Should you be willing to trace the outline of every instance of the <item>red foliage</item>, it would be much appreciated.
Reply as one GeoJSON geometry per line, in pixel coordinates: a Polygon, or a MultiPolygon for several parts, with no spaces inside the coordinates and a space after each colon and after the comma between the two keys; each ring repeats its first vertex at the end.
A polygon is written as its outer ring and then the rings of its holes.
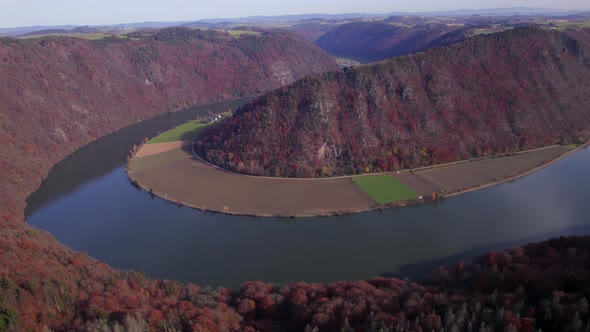
{"type": "MultiPolygon", "coordinates": [[[[119,272],[84,255],[75,253],[60,244],[46,232],[31,229],[24,222],[23,210],[26,197],[37,188],[54,163],[88,142],[145,118],[191,106],[258,94],[311,74],[337,68],[331,57],[294,33],[278,31],[263,31],[260,36],[237,37],[221,32],[171,28],[147,33],[139,33],[128,39],[111,38],[95,41],[63,37],[19,40],[0,37],[0,141],[2,148],[0,187],[0,278],[4,277],[19,290],[19,296],[8,297],[6,304],[0,300],[0,319],[4,323],[4,314],[13,311],[19,314],[15,330],[40,330],[44,324],[54,330],[84,329],[83,322],[102,319],[122,322],[133,316],[154,321],[153,328],[161,321],[170,322],[173,317],[196,321],[210,331],[221,327],[230,330],[238,330],[240,317],[225,304],[231,302],[231,293],[226,290],[212,295],[193,285],[184,286],[177,283],[152,281],[137,273],[119,272]],[[196,303],[206,303],[199,308],[196,303]]],[[[4,298],[1,288],[0,299],[4,298]]]]}
{"type": "Polygon", "coordinates": [[[402,168],[410,168],[506,153],[560,143],[583,142],[590,136],[590,117],[586,106],[590,101],[586,88],[590,75],[589,59],[590,39],[587,35],[577,35],[537,29],[527,28],[471,38],[459,44],[356,68],[350,68],[304,79],[266,95],[239,109],[236,115],[221,125],[204,131],[195,143],[199,153],[213,163],[235,171],[257,175],[303,177],[364,173],[366,169],[386,171],[402,168]],[[230,151],[235,156],[231,160],[225,157],[230,151]]]}
{"type": "MultiPolygon", "coordinates": [[[[260,282],[247,282],[237,293],[227,289],[208,291],[191,284],[149,279],[137,272],[115,270],[82,254],[72,252],[45,232],[30,228],[23,221],[24,199],[35,189],[54,163],[86,142],[147,116],[197,103],[234,97],[244,92],[250,94],[277,86],[281,83],[331,66],[327,57],[299,39],[275,32],[242,40],[219,33],[189,33],[184,30],[170,29],[138,40],[106,40],[94,42],[65,38],[34,39],[23,41],[0,39],[0,69],[5,79],[0,81],[0,121],[7,125],[1,126],[2,158],[0,164],[0,318],[12,330],[40,331],[45,325],[54,330],[102,330],[93,325],[96,320],[125,324],[131,320],[149,325],[152,330],[168,328],[205,331],[302,330],[308,325],[323,330],[338,330],[347,325],[360,331],[372,329],[424,330],[456,325],[461,331],[486,324],[513,325],[524,331],[562,329],[579,319],[588,320],[588,303],[582,290],[588,289],[590,280],[587,264],[590,253],[590,238],[562,238],[494,254],[478,259],[471,265],[459,265],[454,272],[440,269],[423,285],[401,280],[381,278],[356,282],[339,282],[327,285],[300,283],[276,286],[260,282]],[[294,77],[274,77],[272,73],[283,73],[284,66],[289,67],[294,77]],[[241,80],[260,76],[266,78],[243,87],[241,80]],[[481,292],[474,291],[479,280],[485,280],[481,292]],[[145,78],[154,85],[147,89],[145,78]],[[201,59],[213,59],[204,65],[201,59]]],[[[289,143],[273,147],[264,157],[271,162],[276,158],[304,176],[308,173],[307,164],[289,161],[297,146],[306,147],[315,137],[293,135],[292,125],[308,130],[324,125],[312,95],[324,83],[312,79],[296,83],[311,97],[291,99],[311,114],[286,112],[274,120],[268,118],[272,113],[242,112],[240,117],[265,123],[275,136],[267,137],[257,128],[254,133],[258,138],[289,143]]],[[[348,104],[358,106],[340,114],[342,131],[350,144],[348,161],[370,163],[369,155],[377,156],[385,145],[367,136],[353,122],[365,118],[377,123],[381,119],[377,109],[366,106],[375,100],[364,95],[361,99],[349,87],[345,90],[348,104]],[[355,160],[363,150],[369,154],[355,160]]],[[[388,100],[387,108],[397,110],[393,123],[427,126],[433,114],[424,113],[424,119],[416,118],[403,100],[388,100]]],[[[440,114],[449,124],[457,122],[457,135],[467,135],[469,121],[479,122],[476,111],[457,103],[458,112],[440,114]]],[[[416,148],[397,142],[386,157],[406,166],[416,161],[416,148]]],[[[465,146],[449,148],[430,143],[422,145],[428,153],[442,159],[459,157],[465,146]]],[[[421,93],[415,84],[422,83],[421,78],[407,74],[406,86],[383,86],[401,97],[421,93]]],[[[291,89],[283,89],[257,101],[253,105],[277,104],[291,89]]],[[[368,76],[348,72],[327,74],[340,80],[363,82],[368,76]]],[[[247,165],[254,158],[244,152],[249,146],[235,145],[235,161],[247,165]]],[[[517,143],[534,144],[548,135],[536,135],[541,129],[533,128],[517,143]]],[[[566,73],[571,74],[571,54],[559,53],[566,73]]],[[[486,140],[481,146],[481,153],[506,147],[486,140]]],[[[236,123],[236,135],[251,131],[249,127],[236,123]]],[[[389,132],[375,126],[378,137],[386,137],[389,132]]],[[[332,105],[342,112],[344,105],[335,98],[332,105]]],[[[380,73],[379,67],[367,67],[361,71],[380,73]]],[[[538,88],[536,80],[529,81],[527,89],[538,88]]],[[[473,66],[468,71],[480,73],[481,69],[473,66]]],[[[232,145],[239,139],[235,136],[228,139],[232,145]]],[[[532,95],[522,94],[523,103],[532,95]]],[[[438,85],[427,81],[430,90],[438,85]]],[[[560,45],[561,39],[549,40],[560,45]]]]}

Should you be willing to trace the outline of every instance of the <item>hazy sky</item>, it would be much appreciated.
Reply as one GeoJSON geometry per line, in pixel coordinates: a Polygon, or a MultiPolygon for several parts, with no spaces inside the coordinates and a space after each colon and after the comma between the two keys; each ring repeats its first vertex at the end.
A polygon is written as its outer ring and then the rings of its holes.
{"type": "Polygon", "coordinates": [[[323,13],[384,13],[402,11],[431,11],[465,9],[482,9],[520,6],[584,10],[590,10],[590,1],[586,0],[469,0],[417,0],[413,1],[383,0],[218,0],[211,1],[186,0],[0,0],[0,28],[35,25],[93,25],[150,21],[187,21],[208,18],[229,18],[259,15],[273,15],[323,13]]]}

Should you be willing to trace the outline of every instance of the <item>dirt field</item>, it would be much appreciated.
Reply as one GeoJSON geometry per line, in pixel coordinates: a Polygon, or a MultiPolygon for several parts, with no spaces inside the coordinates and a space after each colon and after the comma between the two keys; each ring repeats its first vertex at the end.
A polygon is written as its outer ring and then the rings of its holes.
{"type": "Polygon", "coordinates": [[[368,210],[374,207],[376,203],[348,178],[327,179],[321,181],[294,179],[263,178],[240,175],[214,168],[192,157],[189,149],[177,149],[163,153],[133,160],[130,170],[130,176],[146,189],[153,188],[155,194],[172,201],[206,210],[237,214],[256,215],[299,216],[326,215],[368,210]]]}
{"type": "Polygon", "coordinates": [[[447,193],[451,193],[470,188],[482,186],[503,180],[531,170],[548,162],[560,156],[568,151],[567,147],[561,146],[552,147],[505,157],[487,159],[442,167],[438,167],[422,170],[415,171],[415,174],[424,181],[434,186],[447,193]]]}
{"type": "Polygon", "coordinates": [[[131,161],[130,166],[130,170],[132,173],[139,172],[145,170],[154,168],[163,167],[174,163],[179,161],[192,158],[192,155],[190,151],[190,145],[186,145],[179,147],[158,154],[154,154],[139,158],[135,158],[131,161]]]}
{"type": "Polygon", "coordinates": [[[394,173],[394,176],[422,196],[426,197],[430,197],[433,192],[440,192],[440,188],[438,188],[427,183],[422,179],[413,173],[409,171],[403,171],[398,174],[394,173]]]}
{"type": "MultiPolygon", "coordinates": [[[[223,170],[196,159],[192,154],[190,142],[174,142],[168,143],[145,145],[129,165],[129,176],[146,190],[152,189],[155,194],[168,200],[204,210],[247,215],[292,217],[299,216],[316,216],[358,212],[374,209],[379,205],[348,177],[342,177],[326,179],[294,179],[259,177],[237,174],[223,170]]],[[[569,151],[566,146],[556,146],[505,157],[486,159],[402,172],[392,174],[398,179],[424,197],[429,197],[433,192],[456,193],[489,185],[520,174],[526,173],[555,159],[569,151]]]]}
{"type": "Polygon", "coordinates": [[[179,148],[185,145],[189,145],[192,143],[189,141],[173,141],[175,142],[161,143],[147,144],[142,147],[137,153],[135,157],[139,158],[157,154],[171,150],[179,148]]]}

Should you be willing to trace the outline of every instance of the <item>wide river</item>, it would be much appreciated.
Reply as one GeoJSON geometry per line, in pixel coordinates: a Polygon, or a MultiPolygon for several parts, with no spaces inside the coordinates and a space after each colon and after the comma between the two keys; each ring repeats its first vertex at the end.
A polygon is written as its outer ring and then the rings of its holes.
{"type": "Polygon", "coordinates": [[[330,282],[340,280],[357,280],[380,276],[406,277],[419,280],[436,267],[466,260],[490,250],[498,250],[561,235],[590,235],[590,207],[588,196],[590,185],[590,149],[585,149],[540,171],[519,180],[444,200],[434,205],[424,205],[344,216],[315,218],[291,219],[242,217],[207,213],[170,203],[137,189],[130,184],[125,172],[125,157],[132,145],[140,140],[200,115],[235,108],[236,102],[201,107],[151,119],[112,134],[84,147],[54,167],[40,189],[28,199],[27,221],[35,227],[46,230],[71,248],[82,251],[116,268],[142,270],[147,276],[193,282],[199,285],[237,287],[246,280],[259,280],[275,283],[300,281],[313,282],[330,282]]]}

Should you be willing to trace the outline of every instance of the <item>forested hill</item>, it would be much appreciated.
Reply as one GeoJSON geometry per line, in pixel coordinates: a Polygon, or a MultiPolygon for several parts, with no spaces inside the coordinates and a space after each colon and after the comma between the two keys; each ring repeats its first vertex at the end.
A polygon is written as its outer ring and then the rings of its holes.
{"type": "MultiPolygon", "coordinates": [[[[581,330],[589,326],[588,295],[589,279],[587,268],[590,238],[560,239],[503,252],[491,253],[477,260],[475,265],[461,263],[451,270],[439,269],[425,285],[394,279],[376,278],[368,281],[338,282],[327,285],[300,283],[278,286],[259,282],[247,282],[238,292],[223,288],[213,291],[195,285],[147,278],[140,272],[115,270],[102,263],[67,248],[46,232],[28,226],[23,219],[24,200],[36,187],[54,163],[87,142],[143,118],[187,105],[233,97],[279,86],[284,73],[292,72],[294,78],[333,67],[328,56],[300,38],[276,32],[255,36],[232,37],[221,33],[170,29],[155,33],[131,35],[131,40],[111,39],[92,42],[64,37],[21,41],[0,38],[0,171],[0,331],[231,331],[350,330],[444,330],[498,329],[530,331],[581,330]],[[241,82],[254,77],[268,80],[241,82]]],[[[563,68],[571,75],[571,60],[563,68]]],[[[557,49],[563,58],[572,56],[557,49]]],[[[574,42],[567,50],[575,50],[574,42]]],[[[325,77],[344,75],[335,73],[325,77]]]]}
{"type": "Polygon", "coordinates": [[[317,45],[331,54],[338,56],[357,60],[366,63],[396,56],[411,54],[439,46],[445,46],[465,39],[468,31],[457,26],[449,26],[442,24],[419,24],[413,27],[388,24],[383,22],[354,22],[341,25],[332,29],[315,41],[317,45]]]}
{"type": "Polygon", "coordinates": [[[79,147],[110,132],[149,117],[187,107],[259,94],[292,82],[307,75],[338,68],[329,55],[295,33],[276,30],[237,36],[222,32],[169,28],[164,30],[130,34],[128,38],[112,37],[98,40],[64,37],[50,37],[22,40],[0,38],[0,141],[2,147],[0,166],[2,177],[0,184],[0,204],[6,208],[10,206],[12,212],[20,210],[27,195],[38,186],[52,165],[79,147]],[[13,207],[15,200],[20,208],[13,207]]]}
{"type": "Polygon", "coordinates": [[[232,119],[203,133],[196,143],[197,150],[210,161],[225,168],[252,174],[305,177],[394,170],[402,168],[423,166],[469,158],[534,148],[552,144],[581,141],[587,139],[590,128],[590,48],[590,29],[565,32],[526,28],[471,38],[458,44],[355,68],[348,68],[301,80],[257,99],[239,110],[232,119]]]}
{"type": "Polygon", "coordinates": [[[274,30],[236,36],[221,32],[171,28],[163,30],[133,33],[126,38],[112,37],[99,40],[65,37],[47,37],[23,40],[0,38],[0,324],[0,331],[41,331],[44,325],[54,331],[91,330],[79,326],[86,320],[114,317],[129,308],[130,317],[147,315],[154,308],[152,321],[161,323],[169,305],[150,302],[166,296],[146,293],[147,284],[138,279],[132,283],[135,300],[128,297],[125,273],[116,271],[84,254],[76,253],[62,245],[47,233],[29,227],[24,220],[25,199],[38,187],[53,165],[86,143],[146,118],[187,107],[246,96],[253,96],[311,74],[338,68],[328,54],[294,33],[274,30]]]}

